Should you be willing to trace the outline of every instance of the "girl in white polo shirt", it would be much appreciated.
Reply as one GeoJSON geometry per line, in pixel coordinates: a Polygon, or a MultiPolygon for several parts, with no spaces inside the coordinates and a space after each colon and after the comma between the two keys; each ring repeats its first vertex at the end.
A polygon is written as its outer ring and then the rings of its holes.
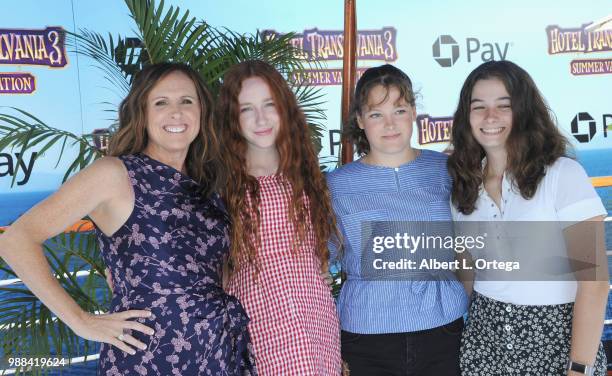
{"type": "MultiPolygon", "coordinates": [[[[563,252],[567,240],[567,251],[577,249],[570,245],[578,238],[583,241],[581,251],[585,257],[602,261],[594,274],[575,272],[575,280],[545,280],[541,275],[531,274],[536,281],[485,278],[486,272],[476,269],[471,306],[461,345],[461,369],[463,375],[604,375],[606,366],[605,354],[600,343],[609,283],[603,239],[603,219],[607,212],[582,167],[574,160],[566,157],[567,141],[557,129],[546,104],[529,74],[514,63],[507,61],[495,61],[482,64],[469,75],[462,88],[452,131],[453,155],[448,159],[449,172],[453,179],[452,200],[454,221],[480,221],[501,226],[510,221],[542,221],[542,229],[554,223],[560,226],[559,235],[550,244],[562,244],[563,252]],[[596,236],[579,232],[586,228],[599,230],[596,236]]],[[[500,247],[496,254],[504,254],[500,247]]]]}

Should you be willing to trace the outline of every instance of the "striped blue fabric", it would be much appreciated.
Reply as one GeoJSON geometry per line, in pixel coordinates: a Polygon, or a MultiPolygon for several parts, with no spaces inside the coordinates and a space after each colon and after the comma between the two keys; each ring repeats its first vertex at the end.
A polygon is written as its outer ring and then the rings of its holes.
{"type": "MultiPolygon", "coordinates": [[[[423,149],[416,159],[397,168],[392,168],[368,165],[359,161],[352,162],[328,174],[328,183],[344,247],[339,261],[341,269],[348,275],[337,303],[341,326],[344,331],[363,334],[402,333],[428,329],[447,324],[462,316],[467,310],[467,296],[460,281],[447,279],[438,281],[367,280],[361,279],[361,226],[363,222],[374,221],[451,221],[451,213],[449,204],[451,181],[446,168],[446,154],[423,149]]],[[[332,263],[339,253],[333,242],[329,242],[332,263]]]]}

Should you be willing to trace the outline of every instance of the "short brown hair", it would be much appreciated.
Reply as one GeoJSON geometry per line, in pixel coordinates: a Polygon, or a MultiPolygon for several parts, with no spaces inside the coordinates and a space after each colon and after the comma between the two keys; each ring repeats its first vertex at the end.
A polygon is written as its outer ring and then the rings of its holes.
{"type": "Polygon", "coordinates": [[[400,93],[399,99],[403,99],[414,108],[415,104],[415,96],[410,78],[404,72],[390,64],[386,64],[381,66],[367,69],[360,78],[357,83],[351,103],[348,124],[345,133],[349,140],[355,145],[356,151],[359,155],[367,154],[370,150],[370,145],[363,130],[359,128],[358,120],[367,104],[369,94],[375,86],[380,85],[387,89],[387,93],[383,101],[387,99],[389,87],[394,87],[398,89],[400,93]]]}

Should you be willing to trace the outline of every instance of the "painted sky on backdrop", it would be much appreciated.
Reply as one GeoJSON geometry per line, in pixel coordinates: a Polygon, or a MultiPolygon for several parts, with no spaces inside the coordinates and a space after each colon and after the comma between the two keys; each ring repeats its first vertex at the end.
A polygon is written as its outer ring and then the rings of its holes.
{"type": "MultiPolygon", "coordinates": [[[[612,131],[607,138],[603,136],[603,115],[612,113],[609,90],[612,85],[612,74],[575,76],[570,73],[570,61],[577,59],[612,59],[611,51],[588,54],[576,53],[549,55],[546,26],[557,25],[562,28],[577,28],[610,13],[610,0],[592,0],[587,7],[575,1],[519,0],[507,3],[473,0],[461,2],[451,1],[412,2],[396,0],[357,0],[357,22],[360,30],[377,30],[390,26],[397,30],[397,59],[394,63],[410,75],[418,91],[417,112],[435,119],[452,116],[460,87],[468,73],[481,62],[486,45],[490,45],[496,59],[502,54],[525,68],[534,78],[556,115],[560,125],[575,143],[570,133],[572,120],[581,112],[590,114],[596,124],[596,133],[590,143],[576,144],[580,149],[612,148],[612,131]],[[451,35],[458,49],[458,58],[451,67],[443,67],[433,58],[432,47],[441,35],[451,35]],[[480,48],[477,52],[468,53],[477,43],[480,48]]],[[[28,72],[36,76],[36,93],[29,95],[0,95],[0,105],[18,107],[30,112],[52,126],[79,133],[107,127],[113,114],[103,111],[112,107],[101,102],[119,103],[122,95],[105,81],[101,72],[86,59],[69,52],[67,66],[63,69],[34,66],[0,65],[0,72],[28,72]]],[[[343,1],[315,0],[300,2],[270,0],[259,2],[243,0],[175,0],[166,2],[166,6],[177,5],[216,27],[226,27],[237,32],[252,33],[259,29],[273,29],[279,32],[300,32],[315,28],[322,30],[341,30],[343,26],[343,1]]],[[[28,0],[4,0],[2,29],[43,29],[47,26],[61,26],[70,31],[84,28],[100,32],[132,36],[134,27],[125,4],[119,0],[96,2],[80,0],[57,0],[52,2],[28,0]]],[[[54,171],[56,150],[38,159],[28,183],[14,189],[18,191],[52,189],[58,185],[65,165],[54,171]]],[[[340,121],[340,86],[322,87],[327,103],[328,129],[338,129],[340,121]]],[[[379,65],[381,61],[358,61],[359,68],[379,65]]],[[[0,191],[5,191],[10,181],[8,176],[0,177],[0,191]]],[[[329,142],[325,140],[321,157],[331,155],[329,142]]],[[[452,45],[442,46],[443,54],[450,54],[452,45]]],[[[328,62],[328,67],[339,68],[342,62],[328,62]]],[[[429,144],[430,148],[441,150],[445,144],[429,144]]],[[[418,144],[416,129],[412,143],[418,144]]]]}

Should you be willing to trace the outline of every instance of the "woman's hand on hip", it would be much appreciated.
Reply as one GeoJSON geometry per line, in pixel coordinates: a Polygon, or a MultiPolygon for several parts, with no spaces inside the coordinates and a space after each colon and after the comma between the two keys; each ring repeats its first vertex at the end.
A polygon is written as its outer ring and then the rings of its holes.
{"type": "Polygon", "coordinates": [[[144,310],[129,310],[110,314],[101,314],[97,315],[88,313],[84,315],[78,328],[74,330],[76,334],[88,340],[107,343],[112,345],[132,355],[136,354],[134,347],[143,350],[147,348],[145,344],[125,332],[132,330],[138,331],[150,336],[154,334],[154,330],[140,323],[129,319],[142,318],[147,318],[151,316],[151,312],[144,310]]]}

